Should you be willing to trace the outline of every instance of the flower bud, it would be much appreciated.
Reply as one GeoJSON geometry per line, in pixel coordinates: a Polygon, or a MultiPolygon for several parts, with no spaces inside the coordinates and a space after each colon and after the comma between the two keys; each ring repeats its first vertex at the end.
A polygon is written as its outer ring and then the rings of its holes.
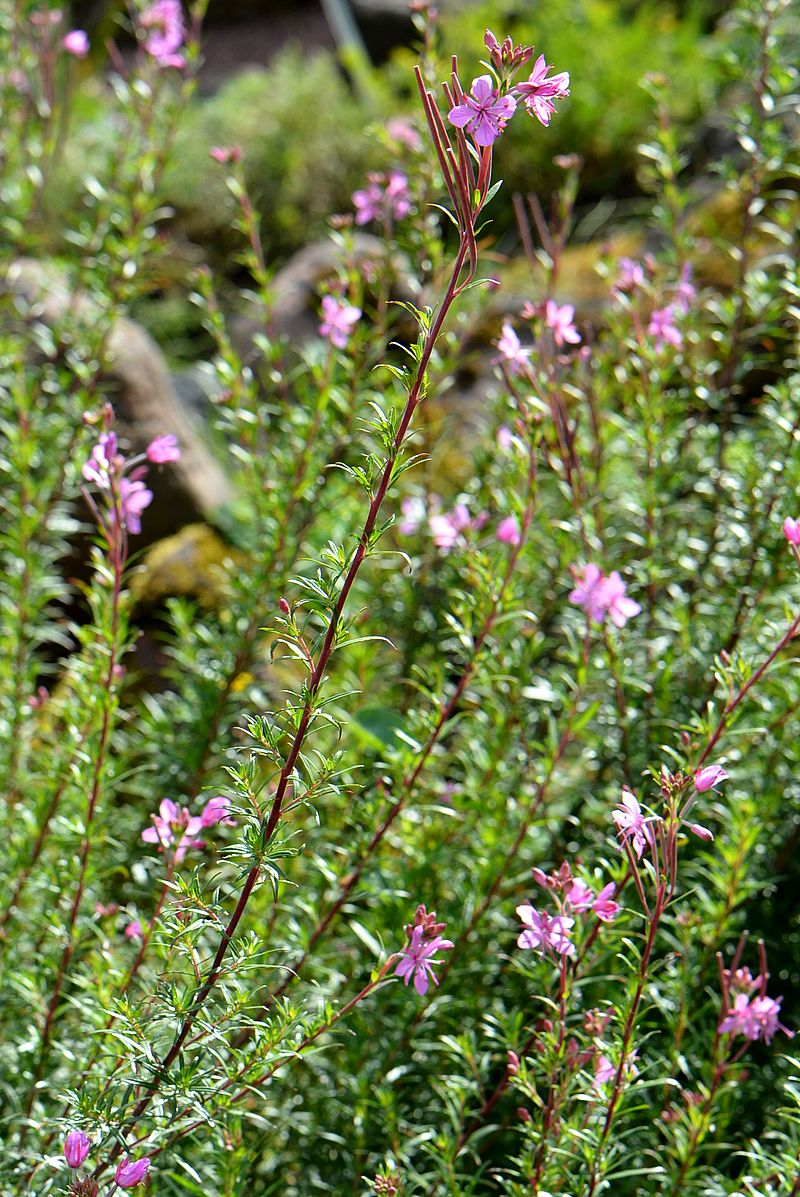
{"type": "Polygon", "coordinates": [[[67,1134],[64,1146],[64,1154],[67,1165],[71,1168],[77,1168],[81,1166],[87,1157],[91,1146],[91,1141],[82,1130],[72,1130],[67,1134]]]}
{"type": "Polygon", "coordinates": [[[122,1188],[133,1188],[139,1185],[147,1176],[150,1168],[150,1158],[145,1156],[135,1161],[126,1156],[118,1165],[115,1174],[115,1180],[117,1185],[122,1188]]]}

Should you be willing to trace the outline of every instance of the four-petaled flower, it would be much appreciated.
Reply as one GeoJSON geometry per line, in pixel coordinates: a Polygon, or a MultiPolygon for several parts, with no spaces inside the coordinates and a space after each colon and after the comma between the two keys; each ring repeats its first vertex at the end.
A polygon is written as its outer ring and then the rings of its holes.
{"type": "Polygon", "coordinates": [[[527,81],[516,85],[515,91],[522,98],[529,113],[536,118],[545,126],[549,126],[551,116],[556,112],[554,101],[569,95],[570,76],[566,71],[547,78],[553,67],[547,64],[544,56],[540,54],[527,81]]]}
{"type": "Polygon", "coordinates": [[[674,322],[675,307],[671,304],[662,309],[657,309],[652,312],[651,318],[647,329],[648,335],[654,338],[654,347],[657,354],[661,352],[665,344],[669,344],[676,348],[680,348],[683,340],[682,334],[674,322]]]}
{"type": "Polygon", "coordinates": [[[793,1038],[795,1034],[780,1023],[779,1016],[782,997],[775,999],[770,998],[765,995],[750,997],[743,991],[736,995],[733,1005],[720,1023],[719,1028],[720,1033],[741,1034],[747,1039],[753,1041],[760,1039],[769,1044],[778,1030],[783,1031],[788,1037],[793,1038]]]}
{"type": "Polygon", "coordinates": [[[157,844],[166,849],[176,843],[175,856],[176,863],[180,863],[190,848],[201,848],[205,846],[204,840],[194,838],[201,829],[209,824],[204,824],[202,816],[191,816],[187,808],[179,808],[175,802],[170,799],[163,799],[159,806],[159,813],[151,815],[152,826],[145,828],[141,833],[142,840],[148,843],[157,844]]]}
{"type": "Polygon", "coordinates": [[[606,610],[603,587],[605,578],[599,567],[592,562],[582,567],[578,568],[574,571],[575,587],[568,596],[569,602],[582,608],[590,619],[599,623],[603,620],[606,610]]]}
{"type": "Polygon", "coordinates": [[[606,577],[595,563],[590,563],[573,571],[576,585],[568,597],[570,602],[584,609],[589,619],[600,624],[608,614],[616,627],[623,627],[627,620],[640,613],[641,609],[640,605],[626,595],[626,586],[617,570],[606,577]]]}
{"type": "Polygon", "coordinates": [[[346,345],[353,328],[362,315],[361,309],[345,302],[331,295],[327,295],[322,298],[322,310],[323,320],[319,328],[320,335],[327,338],[335,347],[343,349],[346,345]]]}
{"type": "Polygon", "coordinates": [[[515,376],[528,371],[531,349],[522,347],[519,337],[509,322],[505,321],[502,326],[501,336],[495,344],[499,352],[499,356],[493,360],[494,364],[504,364],[510,375],[515,376]]]}
{"type": "Polygon", "coordinates": [[[613,812],[612,816],[622,843],[630,840],[634,852],[637,858],[641,858],[645,850],[646,846],[653,843],[653,829],[651,825],[657,817],[645,817],[637,800],[633,793],[624,788],[618,808],[613,812]]]}
{"type": "Polygon", "coordinates": [[[552,332],[556,345],[561,346],[566,343],[577,344],[581,341],[581,337],[573,322],[575,310],[573,305],[569,304],[560,306],[552,299],[546,301],[545,310],[545,321],[552,332]]]}
{"type": "Polygon", "coordinates": [[[425,925],[416,925],[411,931],[409,941],[403,950],[402,958],[395,968],[395,974],[403,978],[406,987],[413,976],[415,990],[421,995],[425,996],[429,987],[429,978],[438,986],[438,981],[432,967],[442,962],[434,958],[438,951],[449,950],[454,946],[452,942],[437,935],[427,939],[425,925]]]}
{"type": "Polygon", "coordinates": [[[494,86],[490,75],[483,75],[473,80],[470,93],[464,93],[462,101],[451,109],[448,115],[451,124],[464,129],[470,134],[477,145],[483,147],[489,146],[501,135],[516,109],[516,102],[512,95],[501,96],[494,86]]]}
{"type": "Polygon", "coordinates": [[[516,912],[524,927],[517,940],[518,947],[525,949],[533,949],[540,948],[544,954],[549,948],[555,955],[571,957],[575,955],[576,949],[570,938],[575,919],[558,914],[554,916],[539,911],[528,903],[516,906],[516,912]]]}

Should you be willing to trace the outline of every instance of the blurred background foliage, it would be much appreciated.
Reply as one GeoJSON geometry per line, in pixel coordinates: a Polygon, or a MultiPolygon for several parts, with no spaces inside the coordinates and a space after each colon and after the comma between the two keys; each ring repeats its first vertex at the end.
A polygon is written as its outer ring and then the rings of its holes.
{"type": "MultiPolygon", "coordinates": [[[[384,62],[360,72],[357,89],[333,51],[302,41],[304,7],[291,8],[262,2],[257,8],[267,64],[262,67],[228,61],[226,70],[200,71],[198,90],[179,130],[161,196],[172,215],[160,225],[163,250],[132,313],[154,334],[174,362],[191,361],[208,349],[197,311],[185,298],[187,277],[203,262],[238,285],[248,283],[237,249],[233,199],[209,150],[214,145],[241,147],[248,189],[261,217],[266,256],[271,267],[280,265],[302,246],[325,234],[331,213],[352,213],[351,196],[370,170],[387,169],[394,156],[384,128],[392,115],[420,119],[412,71],[419,47],[409,20],[409,45],[396,47],[384,62]],[[275,52],[266,35],[271,17],[280,18],[281,46],[275,52]]],[[[439,47],[457,52],[465,81],[479,73],[485,27],[535,45],[558,70],[569,69],[573,89],[556,122],[541,136],[532,139],[526,121],[513,122],[504,140],[504,187],[493,214],[492,236],[505,254],[519,250],[511,196],[533,190],[546,199],[560,181],[556,156],[578,152],[584,160],[578,204],[579,226],[572,241],[593,239],[647,211],[637,173],[637,151],[655,116],[646,76],[669,79],[671,113],[678,135],[689,143],[689,170],[702,172],[707,155],[717,153],[728,92],[725,59],[730,35],[726,5],[716,0],[643,0],[569,0],[556,6],[500,0],[447,4],[440,4],[439,47]]],[[[67,231],[86,176],[98,169],[116,135],[102,62],[104,40],[118,25],[117,5],[76,11],[92,32],[95,66],[84,63],[69,148],[55,177],[39,234],[44,253],[70,254],[67,231]]],[[[211,4],[207,18],[214,37],[252,13],[211,4]]],[[[431,82],[446,77],[448,60],[436,61],[436,47],[429,56],[431,82]]]]}
{"type": "MultiPolygon", "coordinates": [[[[179,134],[164,194],[175,214],[169,229],[180,259],[192,260],[194,245],[215,265],[230,259],[236,237],[231,228],[232,202],[216,164],[208,158],[210,145],[240,145],[245,159],[248,185],[262,215],[265,244],[270,259],[276,263],[325,230],[330,213],[350,211],[350,197],[369,169],[385,169],[392,155],[377,133],[391,115],[418,113],[412,73],[417,48],[400,47],[370,73],[368,94],[355,95],[333,53],[287,43],[265,67],[233,71],[214,94],[197,98],[179,134]]],[[[639,195],[636,179],[637,147],[652,120],[653,102],[640,80],[649,73],[669,78],[674,119],[686,127],[696,125],[699,152],[725,93],[724,49],[726,36],[725,7],[710,0],[681,4],[619,0],[570,0],[558,5],[521,5],[515,0],[485,0],[479,4],[442,6],[440,44],[458,53],[465,80],[478,73],[484,28],[532,43],[560,70],[570,69],[573,94],[546,135],[532,140],[524,122],[512,123],[505,141],[506,206],[494,215],[498,233],[512,226],[510,196],[513,191],[549,193],[560,179],[552,157],[577,151],[585,158],[580,201],[589,205],[610,197],[623,202],[639,195]]],[[[55,208],[68,208],[96,154],[115,134],[110,122],[105,84],[97,74],[86,77],[76,118],[82,127],[52,195],[55,208]]]]}

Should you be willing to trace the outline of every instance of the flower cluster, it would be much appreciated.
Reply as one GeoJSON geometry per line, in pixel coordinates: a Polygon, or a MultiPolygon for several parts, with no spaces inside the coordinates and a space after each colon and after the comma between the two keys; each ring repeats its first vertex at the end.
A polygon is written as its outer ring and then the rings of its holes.
{"type": "MultiPolygon", "coordinates": [[[[107,499],[112,533],[120,527],[132,534],[141,533],[141,518],[144,511],[152,502],[153,494],[143,481],[147,473],[146,460],[155,464],[172,463],[180,459],[180,450],[175,437],[170,434],[157,437],[148,445],[144,455],[127,459],[120,453],[116,434],[110,430],[101,433],[82,469],[83,480],[97,486],[107,499]]],[[[89,500],[103,527],[104,523],[94,502],[89,500]]]]}
{"type": "Polygon", "coordinates": [[[623,627],[627,620],[640,613],[641,609],[640,605],[626,595],[626,587],[618,571],[614,571],[606,577],[596,564],[590,563],[574,571],[576,585],[569,595],[569,601],[585,611],[590,620],[601,624],[607,615],[617,627],[623,627]]]}
{"type": "MultiPolygon", "coordinates": [[[[466,503],[460,499],[450,511],[442,512],[440,496],[432,495],[427,502],[419,496],[408,496],[401,501],[402,517],[398,524],[399,533],[412,536],[426,522],[436,548],[445,554],[465,542],[466,532],[480,531],[490,518],[486,512],[472,516],[466,503]]],[[[518,518],[513,514],[501,519],[494,532],[495,539],[500,543],[516,547],[521,544],[522,534],[518,518]]]]}
{"type": "Polygon", "coordinates": [[[435,912],[427,912],[425,905],[421,904],[415,912],[414,923],[405,926],[405,930],[408,941],[395,968],[395,975],[402,977],[406,986],[413,979],[415,989],[422,997],[427,993],[430,979],[438,986],[438,980],[433,970],[434,965],[442,963],[435,958],[437,952],[452,949],[454,943],[441,937],[446,925],[435,921],[435,912]]]}
{"type": "Polygon", "coordinates": [[[409,214],[411,207],[407,176],[401,171],[393,171],[388,174],[372,173],[368,175],[368,184],[366,188],[353,193],[352,199],[356,212],[355,223],[361,226],[375,221],[385,225],[404,218],[409,214]]]}
{"type": "MultiPolygon", "coordinates": [[[[754,979],[747,968],[732,968],[723,972],[723,1014],[718,1028],[720,1034],[740,1035],[750,1041],[761,1040],[769,1045],[779,1029],[791,1039],[795,1035],[779,1021],[782,996],[774,999],[766,995],[767,976],[765,959],[762,972],[754,979]]],[[[765,952],[761,945],[762,957],[765,952]]]]}
{"type": "MultiPolygon", "coordinates": [[[[671,774],[664,768],[661,774],[661,789],[668,808],[667,824],[671,831],[686,825],[691,833],[707,842],[713,841],[714,836],[707,828],[697,823],[687,824],[687,817],[693,805],[697,793],[704,793],[728,779],[728,772],[721,765],[711,764],[698,769],[691,780],[693,791],[681,805],[683,797],[690,783],[682,774],[671,774]]],[[[658,814],[645,815],[634,793],[624,786],[620,802],[612,814],[621,847],[629,844],[636,858],[640,860],[647,848],[655,849],[657,844],[657,828],[666,821],[658,814]]]]}
{"type": "Polygon", "coordinates": [[[160,67],[183,68],[186,64],[185,56],[179,52],[184,44],[185,36],[185,28],[180,0],[156,0],[139,16],[139,25],[144,34],[144,49],[160,67]]]}
{"type": "Polygon", "coordinates": [[[466,132],[480,148],[489,147],[502,134],[521,100],[529,114],[547,126],[556,110],[554,101],[569,95],[569,76],[566,72],[550,76],[553,67],[547,64],[543,54],[539,56],[527,81],[511,86],[511,76],[532,58],[532,47],[514,47],[509,38],[501,46],[493,34],[487,30],[485,40],[494,73],[482,75],[473,80],[468,94],[456,84],[456,102],[447,115],[450,123],[466,132]]]}
{"type": "Polygon", "coordinates": [[[528,902],[515,907],[523,926],[517,941],[518,947],[525,949],[540,949],[543,954],[550,950],[556,957],[573,957],[577,953],[572,937],[575,920],[574,915],[593,913],[603,922],[612,922],[619,911],[619,904],[612,899],[617,887],[613,882],[606,884],[596,895],[584,881],[574,878],[568,864],[564,864],[549,876],[536,867],[532,871],[534,879],[539,886],[550,891],[555,897],[558,909],[555,915],[540,911],[528,902]]]}

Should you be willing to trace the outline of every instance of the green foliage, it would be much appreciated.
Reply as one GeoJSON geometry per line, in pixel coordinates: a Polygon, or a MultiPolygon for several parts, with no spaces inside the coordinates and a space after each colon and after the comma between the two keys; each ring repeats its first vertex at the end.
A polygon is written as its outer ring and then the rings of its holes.
{"type": "Polygon", "coordinates": [[[381,109],[370,111],[352,95],[333,58],[320,52],[310,56],[292,47],[278,55],[267,70],[247,70],[228,80],[214,97],[198,102],[179,132],[171,167],[166,176],[166,195],[176,211],[180,229],[191,238],[225,256],[239,245],[231,231],[236,208],[218,164],[208,157],[211,146],[239,146],[243,151],[246,181],[252,200],[264,218],[264,239],[268,260],[275,260],[324,232],[331,213],[351,210],[351,192],[362,183],[367,170],[382,168],[367,126],[384,115],[381,109]]]}
{"type": "MultiPolygon", "coordinates": [[[[735,287],[723,291],[686,272],[708,252],[693,230],[672,86],[650,85],[658,116],[644,170],[662,248],[630,289],[613,286],[620,264],[608,261],[601,326],[581,329],[582,349],[557,344],[541,304],[513,317],[530,356],[486,365],[479,424],[469,430],[459,396],[450,423],[437,423],[436,398],[459,377],[487,296],[455,263],[429,202],[442,198],[430,151],[405,157],[413,213],[386,231],[393,251],[364,267],[348,227],[334,234],[335,265],[323,291],[362,312],[343,349],[319,335],[291,341],[274,333],[271,276],[246,166],[218,164],[258,334],[247,348],[235,342],[213,270],[197,271],[188,296],[203,323],[218,391],[212,414],[237,496],[216,604],[184,594],[161,611],[159,674],[142,676],[130,559],[137,544],[109,486],[81,469],[110,420],[108,329],[143,296],[162,264],[168,146],[180,125],[187,90],[145,60],[114,87],[113,137],[103,147],[69,229],[73,302],[56,311],[13,290],[15,256],[31,247],[52,181],[53,113],[42,94],[10,96],[0,350],[0,745],[5,851],[0,858],[0,1087],[4,1108],[0,1193],[78,1194],[60,1151],[66,1129],[82,1127],[92,1140],[90,1165],[108,1191],[122,1152],[152,1155],[154,1183],[164,1196],[391,1192],[399,1175],[405,1195],[578,1194],[738,1197],[800,1192],[797,1066],[779,1029],[770,1044],[720,1031],[733,963],[760,970],[788,1028],[798,1027],[797,856],[798,562],[780,527],[787,514],[800,519],[800,423],[795,198],[785,185],[797,170],[784,122],[796,105],[792,12],[755,2],[742,6],[732,51],[741,93],[732,128],[741,152],[718,172],[738,224],[716,247],[735,262],[735,287]],[[621,909],[609,923],[573,908],[574,957],[519,947],[516,908],[532,902],[551,915],[570,893],[530,876],[566,866],[596,894],[610,882],[621,909]],[[619,573],[641,610],[624,620],[591,619],[569,595],[588,562],[619,573]],[[403,983],[395,972],[419,903],[447,924],[427,993],[403,983]],[[620,845],[611,816],[625,786],[637,790],[653,837],[640,862],[620,845]],[[460,493],[448,495],[437,467],[454,442],[469,466],[460,493]],[[717,789],[695,790],[696,768],[714,760],[731,774],[717,789]],[[649,321],[669,304],[679,342],[660,346],[649,321]],[[394,303],[397,258],[410,264],[404,302],[394,303]],[[507,517],[515,517],[519,543],[496,536],[507,517]]],[[[555,284],[577,184],[569,174],[542,262],[546,290],[555,284]]],[[[0,21],[0,51],[31,67],[37,46],[0,21]]],[[[321,165],[309,152],[306,185],[321,165]]]]}

